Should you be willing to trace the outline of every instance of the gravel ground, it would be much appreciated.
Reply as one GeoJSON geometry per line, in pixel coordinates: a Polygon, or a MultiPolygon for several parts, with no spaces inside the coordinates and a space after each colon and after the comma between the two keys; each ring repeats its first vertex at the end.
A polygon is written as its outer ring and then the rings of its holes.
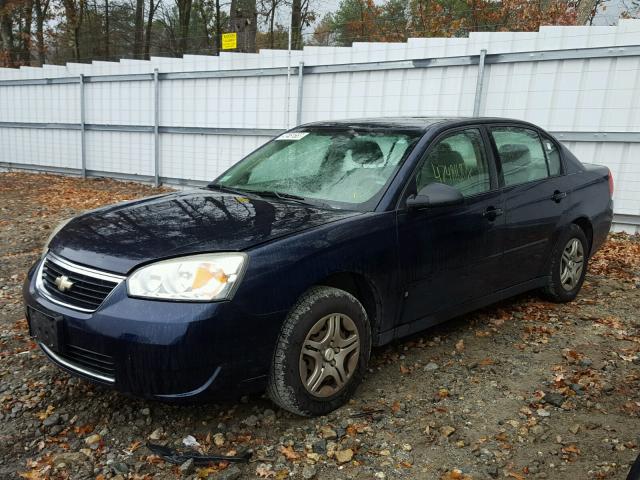
{"type": "Polygon", "coordinates": [[[437,479],[545,478],[550,479],[624,479],[640,445],[640,317],[640,238],[615,235],[594,259],[584,287],[576,302],[564,305],[547,304],[531,293],[452,321],[373,352],[370,372],[351,403],[326,417],[302,420],[280,410],[260,396],[201,406],[175,406],[129,398],[74,378],[52,366],[29,338],[19,292],[28,266],[37,259],[50,229],[63,218],[98,205],[155,193],[159,190],[131,183],[3,172],[0,183],[0,478],[58,479],[245,478],[389,479],[402,478],[437,479]],[[147,449],[149,441],[186,451],[185,442],[201,452],[229,454],[252,451],[251,461],[242,464],[172,465],[147,449]]]}

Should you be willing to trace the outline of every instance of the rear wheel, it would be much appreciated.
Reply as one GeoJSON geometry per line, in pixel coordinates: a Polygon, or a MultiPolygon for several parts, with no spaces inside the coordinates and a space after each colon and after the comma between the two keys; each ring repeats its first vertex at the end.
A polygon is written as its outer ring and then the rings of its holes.
{"type": "Polygon", "coordinates": [[[555,302],[568,302],[573,300],[581,289],[587,271],[589,245],[583,230],[575,224],[571,224],[567,229],[558,239],[552,253],[548,275],[549,279],[548,283],[543,290],[544,295],[549,299],[555,302]]]}
{"type": "Polygon", "coordinates": [[[366,312],[358,300],[348,292],[331,287],[318,286],[311,289],[302,296],[287,317],[283,325],[274,355],[269,382],[268,393],[272,400],[281,407],[294,413],[305,416],[322,415],[330,412],[342,405],[350,398],[360,382],[368,364],[371,346],[371,332],[366,312]]]}

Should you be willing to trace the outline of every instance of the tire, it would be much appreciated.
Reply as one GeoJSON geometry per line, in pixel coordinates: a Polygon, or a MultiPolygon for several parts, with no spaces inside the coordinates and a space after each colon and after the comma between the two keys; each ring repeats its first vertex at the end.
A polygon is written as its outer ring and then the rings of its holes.
{"type": "Polygon", "coordinates": [[[547,274],[549,279],[547,284],[542,290],[545,297],[550,300],[557,303],[564,303],[574,300],[581,288],[587,271],[589,256],[589,243],[582,229],[577,224],[571,224],[559,237],[553,249],[547,274]],[[580,273],[578,274],[575,269],[579,262],[571,254],[573,246],[577,249],[576,254],[582,258],[580,273]],[[563,274],[568,261],[573,262],[569,270],[572,270],[571,279],[563,274]]]}
{"type": "Polygon", "coordinates": [[[314,416],[325,415],[346,403],[356,390],[367,368],[371,347],[371,330],[366,311],[358,300],[348,292],[332,287],[318,286],[310,289],[299,299],[288,315],[283,325],[276,345],[271,368],[267,392],[274,403],[284,409],[301,416],[314,416]]]}

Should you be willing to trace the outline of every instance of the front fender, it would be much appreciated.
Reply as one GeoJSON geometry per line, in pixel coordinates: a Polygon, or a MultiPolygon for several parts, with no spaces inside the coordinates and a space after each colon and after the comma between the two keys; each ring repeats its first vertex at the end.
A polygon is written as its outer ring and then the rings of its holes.
{"type": "Polygon", "coordinates": [[[379,295],[378,302],[380,306],[378,328],[385,330],[393,327],[397,313],[397,303],[399,284],[397,242],[394,212],[371,213],[349,218],[303,232],[256,248],[248,252],[250,258],[247,270],[234,300],[245,302],[251,314],[263,314],[290,309],[306,290],[334,274],[346,272],[355,273],[365,278],[379,295]]]}

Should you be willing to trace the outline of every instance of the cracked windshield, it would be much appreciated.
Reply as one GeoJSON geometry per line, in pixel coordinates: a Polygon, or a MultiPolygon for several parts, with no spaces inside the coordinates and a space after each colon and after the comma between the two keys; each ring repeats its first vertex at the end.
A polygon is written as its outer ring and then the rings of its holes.
{"type": "Polygon", "coordinates": [[[383,192],[384,188],[393,176],[420,136],[420,131],[379,131],[351,129],[320,128],[285,133],[250,155],[223,175],[214,185],[241,191],[246,191],[323,204],[336,208],[372,208],[383,192]]]}

